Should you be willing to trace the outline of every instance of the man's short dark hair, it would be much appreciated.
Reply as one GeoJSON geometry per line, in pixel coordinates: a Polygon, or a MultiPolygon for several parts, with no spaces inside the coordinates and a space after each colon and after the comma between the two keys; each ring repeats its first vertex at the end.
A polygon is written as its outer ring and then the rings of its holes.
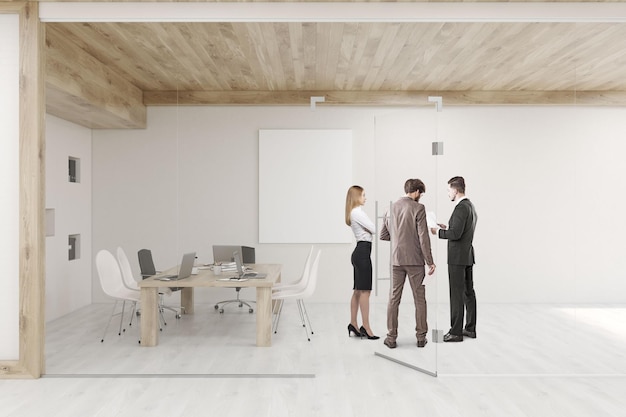
{"type": "Polygon", "coordinates": [[[422,194],[426,192],[425,184],[419,179],[409,179],[405,182],[404,189],[406,194],[409,194],[418,191],[422,194]]]}
{"type": "Polygon", "coordinates": [[[452,189],[453,188],[462,194],[465,194],[465,183],[464,178],[459,176],[456,176],[452,178],[448,181],[448,183],[452,189]]]}

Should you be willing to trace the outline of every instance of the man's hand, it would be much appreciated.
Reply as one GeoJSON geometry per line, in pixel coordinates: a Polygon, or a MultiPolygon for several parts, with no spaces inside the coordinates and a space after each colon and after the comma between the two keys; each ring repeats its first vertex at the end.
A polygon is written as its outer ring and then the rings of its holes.
{"type": "MultiPolygon", "coordinates": [[[[431,227],[430,230],[433,235],[437,235],[438,232],[438,228],[434,227],[431,227]]],[[[438,227],[445,230],[446,228],[447,230],[447,226],[443,224],[437,224],[438,227]]]]}
{"type": "Polygon", "coordinates": [[[435,272],[436,266],[435,264],[431,264],[433,265],[428,265],[429,269],[428,273],[429,277],[431,275],[435,272]]]}

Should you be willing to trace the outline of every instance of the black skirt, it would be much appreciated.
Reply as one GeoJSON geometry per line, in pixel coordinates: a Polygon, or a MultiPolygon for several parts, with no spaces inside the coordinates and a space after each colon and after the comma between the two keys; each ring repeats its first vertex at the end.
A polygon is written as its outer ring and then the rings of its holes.
{"type": "Polygon", "coordinates": [[[351,256],[351,260],[354,270],[354,281],[353,290],[372,290],[372,274],[371,251],[372,243],[367,241],[358,241],[356,247],[351,256]]]}

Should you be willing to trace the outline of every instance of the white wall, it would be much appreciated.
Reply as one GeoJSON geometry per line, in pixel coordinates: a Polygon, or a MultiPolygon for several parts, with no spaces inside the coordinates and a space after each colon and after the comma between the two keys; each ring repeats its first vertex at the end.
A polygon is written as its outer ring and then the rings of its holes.
{"type": "Polygon", "coordinates": [[[0,207],[0,267],[2,271],[0,298],[0,360],[19,360],[19,214],[19,101],[19,40],[19,14],[0,14],[0,85],[0,193],[2,200],[0,207]]]}
{"type": "MultiPolygon", "coordinates": [[[[440,220],[446,223],[453,206],[446,198],[446,182],[452,175],[466,176],[469,196],[478,209],[476,285],[480,302],[625,302],[626,283],[618,266],[619,239],[626,230],[626,223],[617,213],[625,202],[618,185],[622,170],[618,157],[624,153],[625,109],[560,107],[490,107],[453,108],[444,106],[444,112],[436,113],[433,108],[354,108],[319,106],[314,113],[307,107],[149,107],[147,130],[105,130],[93,132],[93,254],[102,248],[124,247],[137,274],[136,250],[151,247],[158,269],[176,264],[184,251],[197,250],[200,261],[210,262],[212,244],[243,244],[257,247],[257,261],[284,263],[284,281],[296,278],[308,250],[308,245],[258,245],[258,129],[352,129],[354,141],[353,182],[365,187],[368,197],[366,212],[374,218],[374,201],[379,200],[383,209],[401,194],[405,178],[418,177],[424,180],[428,189],[423,201],[429,210],[436,211],[440,220]],[[431,156],[431,141],[444,141],[444,156],[431,156]]],[[[347,302],[352,289],[351,244],[325,245],[316,301],[347,302]]],[[[444,302],[448,298],[445,243],[433,240],[438,271],[428,292],[444,302]]],[[[197,302],[210,302],[232,294],[210,290],[198,291],[197,302]]],[[[95,302],[107,300],[95,284],[93,298],[95,302]]],[[[386,302],[387,285],[382,284],[377,301],[386,302]]]]}
{"type": "Polygon", "coordinates": [[[55,235],[46,237],[46,321],[52,320],[91,303],[92,272],[91,225],[91,192],[92,188],[91,167],[91,130],[46,114],[46,208],[53,208],[55,212],[55,235]],[[80,259],[68,261],[68,238],[69,234],[81,234],[80,259]],[[68,179],[68,160],[69,156],[80,159],[80,183],[70,183],[68,179]]]}

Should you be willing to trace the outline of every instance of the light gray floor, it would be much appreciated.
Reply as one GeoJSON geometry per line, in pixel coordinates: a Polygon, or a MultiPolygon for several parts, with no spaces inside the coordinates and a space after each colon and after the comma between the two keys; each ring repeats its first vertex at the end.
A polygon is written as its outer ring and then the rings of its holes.
{"type": "MultiPolygon", "coordinates": [[[[412,304],[401,305],[399,347],[391,351],[382,342],[347,338],[348,306],[336,304],[308,304],[315,332],[308,343],[293,303],[287,303],[272,348],[255,347],[255,316],[230,305],[222,316],[209,305],[197,305],[196,314],[177,320],[168,312],[158,348],[139,348],[136,323],[119,337],[115,321],[101,344],[100,339],[111,305],[93,305],[47,324],[46,375],[38,380],[0,380],[0,417],[9,416],[376,416],[394,415],[459,416],[626,416],[626,306],[479,305],[478,339],[456,344],[432,343],[421,349],[414,347],[412,304]],[[435,378],[375,355],[376,352],[438,374],[435,378]]],[[[430,327],[447,330],[447,305],[430,306],[429,318],[430,327]]],[[[385,304],[372,305],[373,330],[384,337],[385,304]]]]}

